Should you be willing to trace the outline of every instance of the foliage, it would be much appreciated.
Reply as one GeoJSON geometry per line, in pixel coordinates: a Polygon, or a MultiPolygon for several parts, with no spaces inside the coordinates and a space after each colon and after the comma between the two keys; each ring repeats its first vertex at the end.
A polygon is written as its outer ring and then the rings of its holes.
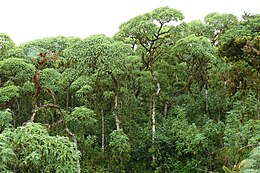
{"type": "Polygon", "coordinates": [[[259,172],[260,170],[260,146],[259,146],[255,148],[250,152],[248,159],[243,160],[240,165],[241,165],[240,173],[241,171],[241,173],[254,172],[259,172]]]}
{"type": "Polygon", "coordinates": [[[118,130],[114,131],[110,134],[110,139],[109,146],[111,149],[111,157],[113,164],[115,168],[113,168],[119,172],[122,172],[123,167],[124,163],[128,161],[130,158],[131,146],[129,142],[129,139],[125,133],[121,130],[117,131],[118,130]],[[116,166],[117,165],[119,166],[116,166]]]}
{"type": "Polygon", "coordinates": [[[14,97],[19,97],[19,90],[16,86],[12,85],[8,85],[10,86],[7,86],[0,88],[0,103],[4,103],[9,101],[14,97]]]}
{"type": "Polygon", "coordinates": [[[204,21],[197,20],[185,23],[183,14],[175,8],[161,7],[135,17],[121,24],[118,32],[111,38],[102,34],[94,35],[84,38],[58,36],[33,40],[17,46],[7,34],[0,34],[0,172],[118,172],[142,172],[146,173],[155,172],[165,173],[172,172],[194,173],[199,172],[259,172],[260,91],[259,34],[259,14],[244,13],[241,20],[232,14],[211,13],[205,16],[204,21]]]}
{"type": "Polygon", "coordinates": [[[258,145],[258,141],[257,141],[259,137],[258,132],[260,128],[259,120],[253,120],[256,118],[253,116],[257,115],[258,108],[255,105],[259,104],[257,100],[252,95],[248,95],[244,101],[238,101],[234,103],[234,108],[227,114],[226,119],[226,123],[223,140],[224,140],[225,151],[227,162],[229,167],[234,167],[241,161],[245,158],[246,154],[248,154],[250,148],[258,145]]]}
{"type": "Polygon", "coordinates": [[[47,129],[43,126],[39,124],[35,123],[29,123],[25,126],[19,127],[16,129],[3,131],[0,137],[1,142],[1,150],[2,160],[1,158],[2,171],[6,171],[33,172],[76,172],[77,170],[77,160],[80,156],[80,152],[76,149],[74,143],[70,142],[68,138],[59,136],[49,136],[47,129]]]}
{"type": "Polygon", "coordinates": [[[206,85],[207,85],[208,79],[207,75],[207,71],[210,67],[208,66],[213,63],[214,63],[214,58],[215,50],[210,44],[206,37],[202,36],[198,37],[194,35],[190,35],[186,37],[177,41],[176,45],[174,47],[174,51],[180,60],[181,62],[185,63],[187,69],[185,71],[189,72],[188,73],[186,77],[188,79],[187,82],[187,89],[190,90],[190,87],[193,82],[194,81],[200,83],[201,88],[206,85]]]}
{"type": "Polygon", "coordinates": [[[240,21],[238,25],[230,28],[220,38],[220,43],[219,54],[222,56],[227,56],[228,60],[236,62],[239,61],[243,61],[247,62],[247,63],[258,71],[259,71],[260,66],[259,65],[258,58],[260,53],[259,52],[260,48],[259,41],[260,25],[259,27],[260,16],[256,15],[255,17],[249,17],[242,21],[240,21]]]}
{"type": "Polygon", "coordinates": [[[8,54],[9,50],[13,49],[15,46],[15,44],[8,35],[4,33],[0,33],[0,60],[2,60],[8,57],[8,54]]]}
{"type": "Polygon", "coordinates": [[[83,107],[75,107],[74,111],[71,112],[71,114],[67,114],[65,117],[66,121],[71,128],[69,128],[74,130],[72,131],[80,132],[84,134],[84,131],[86,131],[92,128],[94,127],[92,126],[96,123],[96,119],[94,118],[95,114],[94,111],[91,110],[87,108],[82,106],[83,107]]]}
{"type": "Polygon", "coordinates": [[[9,128],[12,127],[12,119],[13,121],[12,116],[12,111],[11,113],[10,109],[5,109],[7,110],[0,111],[0,131],[2,132],[5,128],[9,128]]]}
{"type": "Polygon", "coordinates": [[[26,63],[25,60],[16,58],[9,58],[1,61],[0,62],[0,70],[1,78],[0,76],[1,82],[1,86],[7,82],[10,82],[17,86],[22,84],[31,79],[33,72],[34,74],[35,67],[31,64],[26,63]]]}

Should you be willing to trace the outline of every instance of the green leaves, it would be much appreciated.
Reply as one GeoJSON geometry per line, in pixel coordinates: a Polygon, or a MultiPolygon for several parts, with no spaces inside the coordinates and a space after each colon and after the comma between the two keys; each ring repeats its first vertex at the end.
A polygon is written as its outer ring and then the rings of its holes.
{"type": "Polygon", "coordinates": [[[12,117],[12,113],[10,109],[5,109],[7,110],[0,111],[0,132],[1,132],[6,128],[12,127],[12,122],[13,118],[12,117]]]}
{"type": "Polygon", "coordinates": [[[76,172],[80,169],[84,172],[220,172],[236,172],[241,167],[241,172],[259,171],[259,159],[260,103],[259,54],[259,15],[245,14],[240,22],[233,14],[209,13],[203,21],[180,22],[185,18],[180,11],[169,7],[161,7],[135,17],[120,25],[119,32],[112,38],[99,34],[84,38],[59,36],[34,40],[16,47],[8,35],[0,33],[0,172],[48,172],[76,172]],[[44,123],[48,128],[38,123],[24,123],[29,119],[44,123]],[[120,130],[115,131],[115,123],[120,130]]]}
{"type": "Polygon", "coordinates": [[[144,14],[133,18],[127,22],[123,23],[120,27],[120,31],[117,36],[129,37],[130,38],[137,39],[141,42],[141,38],[144,39],[150,38],[151,40],[154,38],[154,34],[162,34],[163,30],[162,31],[162,27],[168,24],[170,24],[170,22],[176,22],[181,20],[185,18],[184,17],[183,14],[179,11],[175,9],[167,7],[162,7],[156,9],[149,13],[144,14]],[[156,32],[158,31],[159,33],[156,32]]]}
{"type": "Polygon", "coordinates": [[[7,86],[0,88],[0,104],[3,103],[10,101],[11,99],[15,97],[19,97],[19,91],[18,87],[17,87],[13,85],[8,85],[10,86],[7,86]]]}
{"type": "Polygon", "coordinates": [[[151,19],[154,20],[158,21],[159,23],[164,24],[171,22],[176,22],[184,19],[184,18],[183,14],[179,11],[175,9],[171,8],[170,8],[166,6],[167,7],[161,7],[156,9],[151,12],[151,19]]]}
{"type": "Polygon", "coordinates": [[[1,33],[0,34],[0,60],[2,60],[8,57],[8,51],[14,48],[15,46],[15,44],[10,38],[7,34],[1,33]]]}
{"type": "Polygon", "coordinates": [[[106,74],[112,72],[117,74],[120,69],[124,63],[124,58],[131,52],[130,46],[126,45],[121,42],[117,42],[109,38],[104,35],[94,35],[82,40],[65,50],[65,56],[71,60],[79,63],[78,66],[79,70],[86,74],[97,72],[102,74],[106,74]]]}
{"type": "Polygon", "coordinates": [[[259,146],[255,148],[250,152],[250,153],[248,158],[244,160],[240,163],[241,169],[240,168],[240,173],[258,172],[260,171],[260,146],[259,146]]]}
{"type": "Polygon", "coordinates": [[[49,52],[61,55],[63,50],[65,49],[70,41],[73,41],[73,38],[69,38],[62,36],[59,36],[55,37],[49,37],[32,41],[27,42],[19,46],[19,47],[23,49],[26,55],[31,58],[35,58],[40,52],[49,52]]]}
{"type": "Polygon", "coordinates": [[[16,155],[14,152],[14,151],[11,147],[10,142],[10,138],[6,138],[4,135],[0,134],[0,156],[1,154],[0,161],[0,171],[3,172],[8,172],[10,171],[11,173],[11,169],[9,168],[9,164],[10,165],[15,161],[16,155]]]}
{"type": "Polygon", "coordinates": [[[35,70],[35,67],[31,64],[26,63],[25,60],[16,58],[10,58],[0,61],[0,72],[1,76],[0,77],[1,83],[0,85],[2,85],[6,82],[11,82],[15,85],[17,86],[21,85],[26,82],[31,80],[31,78],[35,70]]]}
{"type": "Polygon", "coordinates": [[[258,107],[255,107],[256,104],[259,104],[253,95],[248,94],[244,100],[235,102],[233,109],[227,113],[225,129],[223,138],[224,142],[225,150],[227,156],[232,166],[239,163],[248,153],[250,148],[254,147],[259,145],[259,133],[260,127],[259,120],[254,120],[258,113],[258,107]]]}
{"type": "Polygon", "coordinates": [[[175,107],[175,109],[169,114],[167,119],[165,119],[159,124],[157,133],[156,134],[156,138],[154,146],[151,148],[150,152],[155,153],[156,159],[156,166],[162,170],[175,170],[185,172],[191,172],[200,168],[204,168],[202,162],[206,162],[206,159],[199,158],[201,153],[206,152],[206,148],[208,143],[206,134],[200,127],[193,123],[189,123],[187,117],[186,113],[184,109],[180,107],[175,107]]]}
{"type": "Polygon", "coordinates": [[[121,171],[122,171],[123,167],[123,163],[127,162],[130,158],[131,146],[129,142],[129,138],[127,136],[123,131],[124,130],[114,130],[110,135],[110,139],[109,146],[111,149],[111,153],[113,165],[115,165],[116,170],[121,171]]]}
{"type": "Polygon", "coordinates": [[[42,70],[40,77],[40,82],[42,86],[47,87],[47,88],[52,90],[53,92],[57,92],[61,91],[62,88],[61,87],[62,76],[56,69],[52,68],[44,68],[46,69],[42,70]]]}
{"type": "Polygon", "coordinates": [[[250,18],[246,18],[246,20],[242,21],[240,21],[238,25],[232,27],[225,32],[219,39],[219,44],[220,46],[218,52],[221,56],[226,56],[230,61],[234,62],[239,61],[243,61],[247,62],[247,63],[258,71],[260,70],[259,57],[260,51],[259,53],[260,48],[259,39],[260,28],[259,24],[260,20],[260,16],[256,15],[255,17],[250,18]]]}
{"type": "Polygon", "coordinates": [[[238,21],[237,17],[232,14],[223,13],[219,13],[213,12],[214,13],[210,13],[204,17],[204,19],[205,23],[209,25],[210,27],[216,31],[221,32],[230,28],[238,23],[238,21]]]}
{"type": "Polygon", "coordinates": [[[190,87],[193,82],[195,82],[199,83],[200,87],[201,88],[206,85],[207,85],[208,80],[207,73],[210,66],[215,60],[215,49],[210,43],[206,37],[200,36],[198,37],[193,34],[186,37],[177,41],[177,42],[173,49],[174,49],[175,54],[181,63],[185,63],[184,64],[186,68],[187,76],[186,75],[187,81],[187,89],[190,90],[190,87]]]}
{"type": "Polygon", "coordinates": [[[182,39],[178,40],[175,46],[174,45],[177,54],[185,56],[193,56],[197,58],[202,58],[209,59],[213,60],[215,52],[215,48],[212,47],[210,43],[206,37],[200,36],[198,37],[193,34],[182,39]]]}
{"type": "Polygon", "coordinates": [[[153,69],[156,61],[159,59],[160,55],[163,51],[166,46],[164,45],[172,44],[174,39],[171,39],[172,34],[170,31],[175,28],[171,22],[176,22],[184,18],[181,12],[178,11],[178,10],[167,7],[162,7],[156,9],[149,13],[144,14],[133,18],[119,26],[120,31],[115,35],[115,39],[121,40],[127,43],[133,45],[134,53],[142,58],[142,62],[146,70],[147,69],[153,69]]]}
{"type": "Polygon", "coordinates": [[[112,149],[112,154],[113,152],[114,156],[115,156],[119,155],[118,156],[123,158],[122,156],[125,154],[130,152],[131,148],[129,142],[128,144],[129,140],[126,134],[121,130],[116,130],[114,131],[110,134],[110,141],[109,145],[112,149]]]}
{"type": "MultiPolygon", "coordinates": [[[[71,114],[66,115],[66,117],[65,118],[68,123],[75,131],[82,130],[86,130],[92,128],[94,124],[95,124],[97,120],[93,117],[95,117],[95,115],[94,111],[87,108],[83,106],[81,107],[76,107],[71,113],[71,114]]],[[[84,131],[83,132],[80,133],[84,133],[84,131]]]]}
{"type": "Polygon", "coordinates": [[[21,126],[14,130],[7,130],[3,132],[0,136],[0,152],[2,157],[1,165],[5,165],[5,168],[11,170],[19,170],[19,172],[48,172],[51,170],[66,172],[77,172],[77,161],[80,156],[80,152],[76,148],[74,143],[70,142],[68,138],[59,136],[50,136],[48,133],[46,128],[40,124],[34,123],[29,123],[25,126],[21,126]]]}

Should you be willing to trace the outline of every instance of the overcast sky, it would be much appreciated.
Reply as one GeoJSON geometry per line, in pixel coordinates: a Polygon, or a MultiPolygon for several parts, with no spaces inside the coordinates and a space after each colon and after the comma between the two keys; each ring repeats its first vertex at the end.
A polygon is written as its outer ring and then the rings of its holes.
{"type": "Polygon", "coordinates": [[[243,14],[244,11],[255,14],[260,13],[260,0],[0,0],[0,33],[7,33],[17,45],[24,42],[40,38],[63,35],[64,36],[78,36],[82,38],[95,34],[104,34],[110,37],[114,35],[118,30],[118,26],[122,23],[138,15],[151,11],[156,8],[164,6],[175,8],[183,13],[185,17],[185,21],[198,20],[203,20],[204,16],[211,12],[231,13],[239,17],[243,14]]]}

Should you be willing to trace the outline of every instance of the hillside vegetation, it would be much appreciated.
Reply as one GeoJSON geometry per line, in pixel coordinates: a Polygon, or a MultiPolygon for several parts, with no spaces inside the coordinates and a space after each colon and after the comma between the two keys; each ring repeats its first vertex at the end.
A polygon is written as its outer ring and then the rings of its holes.
{"type": "Polygon", "coordinates": [[[180,11],[167,7],[162,7],[135,17],[121,24],[118,32],[111,38],[101,34],[84,38],[59,36],[39,39],[27,42],[17,46],[7,34],[0,34],[0,172],[26,173],[55,172],[124,173],[186,173],[221,172],[232,173],[260,172],[260,15],[245,13],[240,20],[232,14],[209,13],[202,21],[183,22],[184,16],[180,11]]]}

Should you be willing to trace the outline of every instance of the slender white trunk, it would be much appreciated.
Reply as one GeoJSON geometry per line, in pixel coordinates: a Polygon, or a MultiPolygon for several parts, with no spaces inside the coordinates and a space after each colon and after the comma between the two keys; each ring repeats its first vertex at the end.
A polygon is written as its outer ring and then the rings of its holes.
{"type": "Polygon", "coordinates": [[[111,77],[114,83],[115,90],[114,101],[114,106],[113,115],[115,119],[116,127],[117,130],[120,130],[120,122],[117,112],[118,112],[117,108],[118,110],[118,86],[119,88],[118,84],[118,80],[114,77],[112,73],[111,72],[111,77]]]}
{"type": "MultiPolygon", "coordinates": [[[[152,142],[156,141],[155,140],[156,126],[156,119],[155,104],[155,95],[153,95],[152,98],[152,142]]],[[[153,164],[155,163],[156,159],[155,155],[152,155],[152,160],[153,164]]]]}
{"type": "Polygon", "coordinates": [[[152,96],[152,141],[156,140],[155,139],[156,125],[156,119],[155,104],[155,96],[152,96]]]}
{"type": "Polygon", "coordinates": [[[114,100],[115,101],[114,105],[114,109],[113,113],[115,118],[116,125],[116,129],[119,130],[120,130],[120,122],[117,114],[118,100],[118,96],[116,93],[114,100]]]}
{"type": "MultiPolygon", "coordinates": [[[[161,88],[160,83],[157,78],[153,71],[151,71],[151,73],[153,77],[153,79],[156,85],[156,90],[154,94],[152,96],[152,139],[153,143],[155,141],[156,127],[156,101],[155,97],[159,96],[161,88]]],[[[156,159],[154,155],[152,157],[154,164],[156,160],[156,159]]]]}
{"type": "Polygon", "coordinates": [[[105,141],[105,129],[104,116],[103,109],[101,110],[101,114],[102,128],[102,144],[101,149],[102,147],[102,152],[104,152],[104,147],[105,149],[104,145],[105,141]]]}
{"type": "Polygon", "coordinates": [[[151,72],[152,74],[154,82],[155,80],[156,86],[156,91],[154,95],[153,93],[152,100],[152,135],[153,133],[152,138],[154,141],[156,129],[156,104],[155,97],[158,96],[159,96],[161,88],[160,83],[155,75],[153,71],[151,72]]]}
{"type": "Polygon", "coordinates": [[[168,106],[168,102],[166,102],[164,108],[164,117],[167,118],[168,106]]]}

